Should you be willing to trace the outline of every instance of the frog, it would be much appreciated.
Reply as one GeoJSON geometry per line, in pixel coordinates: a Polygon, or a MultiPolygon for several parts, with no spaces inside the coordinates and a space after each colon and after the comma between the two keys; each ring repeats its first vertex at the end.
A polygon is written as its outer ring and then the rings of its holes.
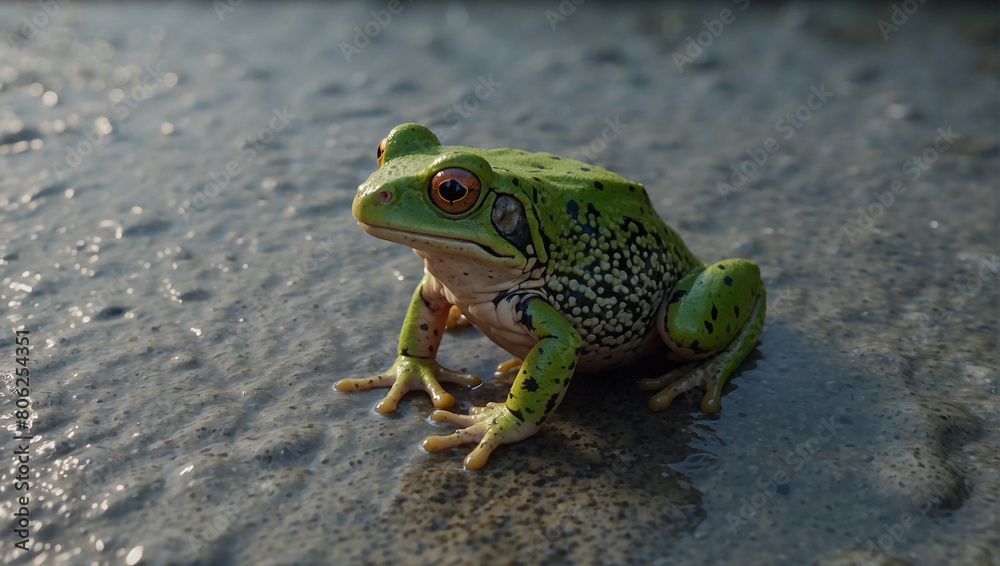
{"type": "Polygon", "coordinates": [[[711,264],[702,263],[657,213],[644,186],[601,167],[554,154],[507,148],[489,149],[442,145],[431,129],[413,122],[395,126],[377,147],[377,168],[358,188],[351,210],[360,227],[373,237],[407,246],[424,262],[424,273],[413,293],[401,329],[396,358],[389,370],[373,377],[340,379],[333,387],[342,392],[390,388],[374,408],[376,413],[392,413],[407,392],[426,391],[435,407],[428,420],[458,427],[453,433],[428,436],[419,446],[429,453],[474,444],[462,463],[466,470],[481,470],[496,448],[532,437],[558,407],[575,375],[621,367],[651,355],[666,358],[674,367],[637,383],[641,390],[656,391],[647,404],[653,412],[668,408],[677,396],[701,386],[706,390],[699,407],[703,413],[719,412],[724,384],[757,345],[765,321],[766,293],[757,263],[736,257],[711,264]],[[442,339],[457,314],[514,357],[517,372],[505,400],[471,408],[466,415],[447,411],[456,401],[441,383],[474,388],[483,382],[477,375],[444,367],[436,360],[442,339]]]}

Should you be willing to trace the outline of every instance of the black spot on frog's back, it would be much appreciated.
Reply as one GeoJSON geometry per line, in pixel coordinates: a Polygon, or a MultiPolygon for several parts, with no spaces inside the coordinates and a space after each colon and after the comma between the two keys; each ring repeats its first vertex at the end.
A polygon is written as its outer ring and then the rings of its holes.
{"type": "Polygon", "coordinates": [[[634,232],[637,236],[642,237],[646,236],[648,232],[642,222],[638,222],[630,217],[626,216],[622,218],[623,223],[629,230],[634,232]]]}
{"type": "Polygon", "coordinates": [[[567,212],[574,220],[578,220],[579,208],[579,202],[573,200],[568,201],[566,206],[567,208],[567,212]]]}

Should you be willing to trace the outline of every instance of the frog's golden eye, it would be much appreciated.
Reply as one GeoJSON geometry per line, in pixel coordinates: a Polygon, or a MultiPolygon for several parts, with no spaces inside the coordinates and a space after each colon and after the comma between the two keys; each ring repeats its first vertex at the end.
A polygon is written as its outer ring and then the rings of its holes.
{"type": "Polygon", "coordinates": [[[380,168],[383,162],[382,158],[386,148],[387,138],[383,138],[380,143],[377,149],[377,164],[380,168]]]}
{"type": "Polygon", "coordinates": [[[462,168],[453,167],[444,169],[435,174],[431,181],[428,189],[430,198],[435,205],[443,211],[449,214],[458,214],[463,213],[471,209],[477,201],[481,190],[481,183],[478,177],[470,171],[462,168]]]}

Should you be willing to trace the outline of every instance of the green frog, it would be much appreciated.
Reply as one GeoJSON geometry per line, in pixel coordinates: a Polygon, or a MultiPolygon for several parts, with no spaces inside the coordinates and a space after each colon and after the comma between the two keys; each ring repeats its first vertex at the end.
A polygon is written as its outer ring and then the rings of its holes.
{"type": "Polygon", "coordinates": [[[648,403],[652,410],[664,410],[678,395],[700,385],[707,389],[700,406],[705,413],[718,412],[724,382],[755,347],[764,323],[766,294],[757,264],[744,259],[728,259],[709,265],[699,261],[657,214],[643,186],[600,167],[547,153],[443,145],[425,126],[411,123],[394,127],[377,149],[378,168],[359,188],[351,209],[361,228],[372,236],[411,247],[425,263],[425,274],[413,293],[400,335],[397,358],[389,370],[372,378],[339,380],[334,388],[346,392],[386,386],[390,390],[374,409],[380,413],[392,412],[406,392],[421,390],[429,394],[436,408],[430,420],[460,426],[453,434],[426,437],[420,447],[435,452],[468,443],[476,444],[464,461],[466,470],[481,469],[496,447],[531,437],[559,404],[576,372],[591,372],[622,365],[665,349],[668,358],[685,363],[659,377],[639,381],[639,388],[658,391],[648,403]],[[474,326],[513,356],[520,367],[505,401],[472,408],[466,416],[442,410],[455,402],[442,383],[475,387],[482,381],[476,376],[442,367],[435,359],[452,309],[456,309],[474,326]]]}

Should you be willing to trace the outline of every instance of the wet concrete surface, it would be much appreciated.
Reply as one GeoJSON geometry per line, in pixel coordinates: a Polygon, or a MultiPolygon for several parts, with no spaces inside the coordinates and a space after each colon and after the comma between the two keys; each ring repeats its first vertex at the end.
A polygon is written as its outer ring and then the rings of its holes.
{"type": "MultiPolygon", "coordinates": [[[[997,11],[995,6],[758,4],[464,3],[254,4],[222,1],[213,5],[148,5],[26,4],[0,7],[0,221],[0,300],[4,422],[0,553],[8,564],[379,564],[388,562],[452,564],[996,564],[1000,557],[998,423],[997,11]],[[394,360],[400,323],[423,266],[407,249],[369,237],[355,225],[349,207],[357,186],[375,167],[375,147],[392,125],[424,122],[447,144],[546,151],[588,160],[644,183],[656,208],[704,261],[743,256],[759,263],[769,294],[768,318],[759,347],[726,389],[720,414],[703,415],[695,395],[653,414],[634,382],[657,372],[655,362],[576,378],[564,402],[536,437],[498,450],[482,472],[463,472],[464,449],[425,455],[417,443],[440,430],[425,420],[433,408],[425,395],[411,394],[390,417],[371,412],[383,391],[342,394],[330,388],[335,379],[379,374],[394,360]],[[31,416],[18,431],[17,329],[30,331],[31,416]],[[30,492],[17,491],[16,433],[30,432],[30,492]],[[17,496],[30,496],[30,551],[18,549],[17,496]]],[[[504,398],[511,379],[488,377],[506,354],[473,329],[446,336],[440,361],[488,378],[474,391],[452,388],[460,410],[504,398]]]]}

